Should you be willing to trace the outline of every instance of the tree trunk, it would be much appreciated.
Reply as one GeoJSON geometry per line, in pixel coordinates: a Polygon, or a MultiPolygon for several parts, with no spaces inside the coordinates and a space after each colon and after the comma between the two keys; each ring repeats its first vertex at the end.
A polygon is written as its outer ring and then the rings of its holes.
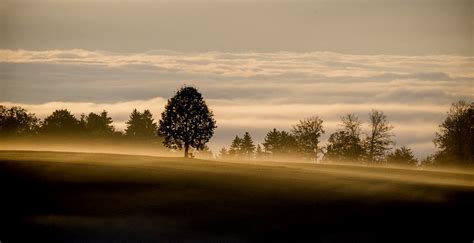
{"type": "Polygon", "coordinates": [[[185,144],[185,148],[184,155],[185,158],[189,158],[188,154],[189,148],[189,144],[185,144]]]}

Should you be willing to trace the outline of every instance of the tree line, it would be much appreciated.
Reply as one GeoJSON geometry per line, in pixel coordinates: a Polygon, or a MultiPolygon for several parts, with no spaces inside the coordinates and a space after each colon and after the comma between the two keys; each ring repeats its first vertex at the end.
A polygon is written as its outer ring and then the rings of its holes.
{"type": "Polygon", "coordinates": [[[320,139],[325,132],[323,128],[323,121],[320,117],[316,116],[301,120],[297,124],[293,125],[290,131],[280,131],[274,128],[267,133],[262,144],[255,145],[250,134],[246,131],[243,137],[235,136],[228,149],[224,147],[219,151],[219,157],[223,159],[253,159],[257,160],[296,159],[348,162],[356,162],[377,164],[386,163],[411,166],[420,165],[463,165],[474,166],[474,103],[469,104],[464,101],[459,101],[452,104],[444,122],[440,125],[433,141],[438,150],[420,161],[414,155],[412,149],[406,146],[402,146],[394,149],[395,144],[393,130],[386,115],[382,111],[372,110],[368,116],[368,124],[369,128],[366,134],[362,132],[362,122],[356,114],[348,114],[342,117],[338,129],[329,136],[326,144],[322,147],[320,139]]]}
{"type": "MultiPolygon", "coordinates": [[[[381,163],[388,162],[409,165],[457,164],[466,165],[474,165],[474,104],[459,100],[451,106],[444,121],[435,135],[434,143],[438,149],[436,153],[420,161],[416,159],[411,148],[403,146],[393,150],[395,144],[392,131],[393,127],[389,122],[387,117],[382,111],[372,110],[368,117],[369,132],[362,133],[362,122],[356,114],[347,114],[341,118],[339,128],[329,136],[326,145],[321,146],[321,137],[325,132],[322,119],[317,116],[306,118],[293,125],[290,131],[280,131],[274,128],[267,133],[262,144],[255,145],[250,134],[246,131],[242,138],[236,135],[228,149],[223,147],[217,156],[222,159],[287,159],[294,158],[315,161],[320,160],[327,161],[381,163]]],[[[0,105],[0,137],[12,137],[45,136],[97,138],[118,138],[155,144],[160,144],[172,150],[184,150],[184,157],[191,157],[190,148],[211,158],[212,154],[206,145],[215,132],[216,122],[202,95],[196,88],[183,86],[168,101],[159,121],[155,122],[149,110],[139,111],[135,109],[131,112],[124,131],[119,131],[112,125],[113,121],[107,112],[82,114],[78,118],[66,109],[56,110],[42,121],[25,109],[17,106],[7,107],[0,105]]]]}
{"type": "Polygon", "coordinates": [[[113,125],[113,120],[105,110],[100,113],[91,112],[87,115],[81,114],[78,118],[66,109],[61,109],[55,110],[52,114],[41,120],[31,113],[19,106],[7,107],[0,105],[0,137],[7,137],[32,136],[74,137],[93,138],[113,138],[124,137],[137,140],[155,142],[161,139],[157,132],[158,127],[152,116],[152,114],[148,109],[141,112],[135,109],[131,113],[126,123],[126,127],[124,131],[118,131],[113,125]]]}

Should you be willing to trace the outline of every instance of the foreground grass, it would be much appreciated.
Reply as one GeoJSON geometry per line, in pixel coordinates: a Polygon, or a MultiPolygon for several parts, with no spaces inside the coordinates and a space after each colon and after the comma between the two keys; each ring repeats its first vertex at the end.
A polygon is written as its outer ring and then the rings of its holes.
{"type": "Polygon", "coordinates": [[[147,156],[79,153],[16,151],[0,151],[0,174],[3,196],[2,205],[3,224],[0,233],[2,242],[41,239],[64,241],[118,240],[123,241],[222,241],[292,241],[305,240],[329,242],[334,241],[447,241],[466,240],[470,243],[474,238],[470,224],[474,215],[474,177],[472,173],[415,170],[338,165],[322,165],[279,163],[236,163],[147,156]]]}

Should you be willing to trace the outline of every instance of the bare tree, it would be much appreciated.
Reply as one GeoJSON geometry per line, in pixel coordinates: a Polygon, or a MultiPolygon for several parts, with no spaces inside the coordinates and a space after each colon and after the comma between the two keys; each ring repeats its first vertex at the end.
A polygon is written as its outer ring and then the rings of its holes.
{"type": "Polygon", "coordinates": [[[379,162],[383,160],[387,152],[391,149],[391,145],[395,144],[391,137],[395,136],[390,131],[394,128],[389,123],[385,114],[381,111],[376,110],[372,110],[369,114],[369,120],[370,132],[365,139],[364,144],[366,150],[368,162],[379,162]]]}

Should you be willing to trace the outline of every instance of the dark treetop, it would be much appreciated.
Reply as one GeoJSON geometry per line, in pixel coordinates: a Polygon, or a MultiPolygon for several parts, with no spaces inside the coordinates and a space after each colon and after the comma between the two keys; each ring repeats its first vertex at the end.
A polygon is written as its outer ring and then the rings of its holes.
{"type": "Polygon", "coordinates": [[[173,149],[180,149],[184,148],[185,152],[185,157],[188,157],[189,146],[199,150],[203,149],[205,144],[209,141],[213,134],[216,127],[216,122],[213,117],[213,113],[208,108],[201,94],[195,87],[184,87],[177,91],[176,95],[170,99],[169,99],[161,118],[159,122],[159,134],[164,137],[164,145],[173,149]]]}

